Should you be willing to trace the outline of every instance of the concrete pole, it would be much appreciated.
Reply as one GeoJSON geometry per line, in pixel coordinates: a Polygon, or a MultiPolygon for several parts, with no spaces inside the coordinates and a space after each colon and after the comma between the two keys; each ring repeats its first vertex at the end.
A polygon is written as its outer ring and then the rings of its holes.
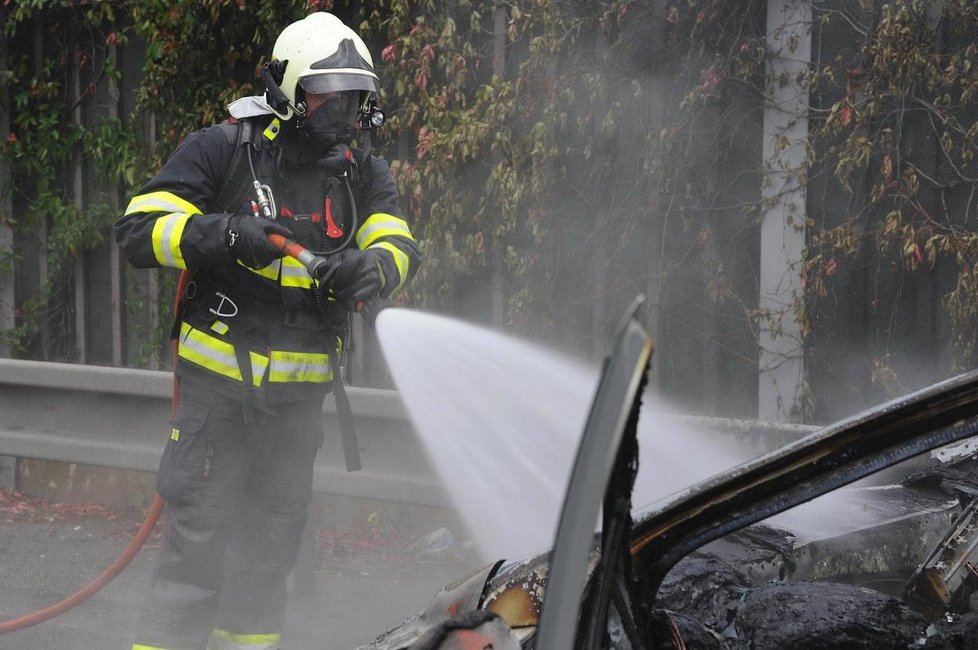
{"type": "MultiPolygon", "coordinates": [[[[12,205],[10,194],[10,172],[4,159],[0,156],[0,333],[6,332],[15,326],[15,266],[13,262],[14,244],[14,235],[12,227],[6,224],[6,217],[11,215],[12,205]]],[[[10,456],[0,455],[0,488],[16,489],[16,458],[10,456]]],[[[9,112],[9,97],[5,87],[0,93],[0,136],[5,138],[10,131],[9,112]]],[[[7,70],[6,51],[6,42],[0,42],[0,70],[7,70]]],[[[11,349],[0,340],[0,358],[9,358],[11,349]]],[[[5,11],[0,6],[0,24],[3,24],[5,11]]]]}
{"type": "MultiPolygon", "coordinates": [[[[121,253],[115,238],[109,231],[111,317],[112,335],[111,345],[113,366],[122,366],[124,362],[124,352],[123,335],[125,327],[125,304],[123,278],[124,274],[121,253]]],[[[107,108],[109,117],[115,119],[120,118],[120,90],[118,81],[113,75],[108,78],[108,89],[107,108]]],[[[118,183],[112,183],[107,191],[109,204],[117,215],[120,211],[120,195],[118,183]]],[[[113,44],[107,47],[106,55],[107,59],[106,65],[118,68],[119,54],[117,45],[113,44]]]]}
{"type": "MultiPolygon", "coordinates": [[[[11,216],[12,209],[10,173],[5,159],[0,156],[0,333],[6,332],[15,326],[15,266],[13,262],[14,246],[14,234],[7,218],[11,216]]],[[[5,86],[0,92],[0,137],[6,138],[10,130],[10,102],[8,93],[5,86]]],[[[6,47],[5,39],[0,45],[0,70],[7,70],[6,47]]],[[[10,356],[9,346],[0,339],[0,357],[5,358],[10,356]]],[[[3,23],[5,10],[0,6],[0,24],[3,23]]]]}
{"type": "MultiPolygon", "coordinates": [[[[84,251],[79,250],[73,263],[74,273],[74,310],[75,332],[75,362],[84,363],[88,362],[87,347],[87,329],[86,267],[84,261],[84,251]]],[[[81,150],[77,150],[73,158],[72,169],[73,205],[80,213],[84,208],[84,158],[81,150]]],[[[72,88],[71,97],[75,104],[71,117],[72,123],[79,128],[83,125],[81,76],[83,72],[82,67],[77,61],[72,67],[72,88]]]]}
{"type": "MultiPolygon", "coordinates": [[[[38,293],[44,298],[48,285],[48,235],[50,228],[50,216],[46,214],[40,216],[37,233],[37,257],[38,293]]],[[[33,48],[34,52],[33,63],[35,76],[40,77],[44,59],[44,41],[42,28],[39,23],[35,23],[33,29],[33,48]]],[[[50,320],[42,315],[40,322],[41,355],[43,360],[52,360],[52,330],[50,320]]]]}
{"type": "Polygon", "coordinates": [[[762,318],[758,333],[759,355],[758,417],[762,420],[781,422],[797,421],[804,376],[803,345],[793,306],[803,295],[800,278],[807,215],[805,178],[807,155],[809,94],[807,76],[811,58],[811,8],[809,0],[769,0],[767,12],[767,51],[766,94],[763,125],[763,162],[765,175],[761,196],[765,206],[761,227],[759,308],[770,315],[770,320],[762,318]]]}

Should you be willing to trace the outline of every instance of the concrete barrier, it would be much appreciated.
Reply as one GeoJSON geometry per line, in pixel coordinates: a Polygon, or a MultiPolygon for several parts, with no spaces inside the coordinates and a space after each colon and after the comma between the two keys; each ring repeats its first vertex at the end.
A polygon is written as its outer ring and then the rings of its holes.
{"type": "MultiPolygon", "coordinates": [[[[172,389],[172,373],[85,365],[0,359],[0,456],[33,458],[114,468],[155,472],[169,431],[172,389]]],[[[397,392],[387,390],[347,387],[357,426],[363,470],[346,472],[333,397],[326,398],[323,412],[328,436],[316,462],[314,490],[324,493],[421,505],[444,506],[448,501],[417,440],[397,392]]]]}
{"type": "MultiPolygon", "coordinates": [[[[112,468],[155,472],[169,431],[173,375],[167,372],[60,363],[0,359],[0,456],[34,458],[112,468]]],[[[448,506],[448,500],[417,439],[397,391],[347,387],[356,420],[363,469],[352,473],[345,470],[335,405],[331,396],[324,401],[324,420],[327,433],[326,442],[317,459],[313,489],[321,493],[439,507],[448,506]]],[[[815,427],[713,418],[675,416],[685,424],[730,435],[763,453],[814,431],[815,427]]]]}

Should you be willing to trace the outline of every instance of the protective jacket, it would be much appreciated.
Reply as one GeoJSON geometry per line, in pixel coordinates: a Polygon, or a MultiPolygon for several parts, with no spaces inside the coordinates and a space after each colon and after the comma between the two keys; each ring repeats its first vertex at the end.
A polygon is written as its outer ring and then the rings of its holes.
{"type": "MultiPolygon", "coordinates": [[[[231,123],[205,128],[186,137],[157,175],[132,198],[123,217],[115,223],[115,236],[126,258],[137,268],[166,267],[190,270],[193,274],[174,329],[179,341],[176,373],[182,380],[203,381],[220,392],[268,404],[322,397],[334,376],[331,359],[349,307],[321,297],[314,280],[300,263],[287,256],[261,269],[250,269],[232,258],[226,241],[228,221],[233,213],[259,218],[254,193],[236,193],[232,206],[219,204],[229,196],[225,184],[234,179],[240,187],[251,186],[253,177],[230,179],[236,149],[250,145],[238,143],[239,127],[231,123]]],[[[257,151],[251,149],[253,170],[259,181],[271,187],[280,223],[291,229],[305,246],[328,256],[348,246],[381,251],[384,297],[403,286],[416,269],[420,254],[407,222],[398,205],[396,189],[386,162],[356,148],[341,175],[301,142],[302,134],[268,114],[249,118],[257,151]]]]}

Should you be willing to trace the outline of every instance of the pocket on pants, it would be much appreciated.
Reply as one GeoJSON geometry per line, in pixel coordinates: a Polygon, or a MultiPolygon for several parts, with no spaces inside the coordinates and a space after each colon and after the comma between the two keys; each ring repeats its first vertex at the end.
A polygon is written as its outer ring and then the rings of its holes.
{"type": "Polygon", "coordinates": [[[184,503],[195,493],[195,485],[209,478],[214,446],[205,428],[212,406],[202,401],[183,399],[180,404],[176,415],[171,422],[170,436],[162,455],[157,482],[157,491],[167,502],[184,503]]]}

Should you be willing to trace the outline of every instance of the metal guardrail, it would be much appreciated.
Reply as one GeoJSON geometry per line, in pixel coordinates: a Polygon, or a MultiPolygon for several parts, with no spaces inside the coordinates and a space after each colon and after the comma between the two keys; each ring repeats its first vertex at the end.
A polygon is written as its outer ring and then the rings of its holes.
{"type": "MultiPolygon", "coordinates": [[[[0,456],[35,458],[105,467],[155,472],[168,435],[173,383],[169,372],[61,363],[0,359],[0,456]]],[[[324,419],[327,429],[326,442],[317,457],[313,484],[316,492],[423,505],[446,506],[450,503],[414,432],[399,396],[395,391],[352,387],[346,388],[355,414],[363,470],[346,472],[333,399],[324,402],[324,419]]],[[[688,426],[721,432],[757,449],[772,449],[814,431],[815,427],[712,418],[676,416],[688,426]]]]}
{"type": "MultiPolygon", "coordinates": [[[[42,459],[107,467],[155,472],[169,432],[173,374],[166,372],[47,362],[0,359],[0,455],[42,459]]],[[[445,506],[449,501],[421,449],[397,392],[348,386],[347,391],[355,414],[363,469],[355,472],[346,472],[335,408],[331,397],[324,404],[327,439],[317,457],[313,486],[317,492],[414,504],[445,506]]]]}

